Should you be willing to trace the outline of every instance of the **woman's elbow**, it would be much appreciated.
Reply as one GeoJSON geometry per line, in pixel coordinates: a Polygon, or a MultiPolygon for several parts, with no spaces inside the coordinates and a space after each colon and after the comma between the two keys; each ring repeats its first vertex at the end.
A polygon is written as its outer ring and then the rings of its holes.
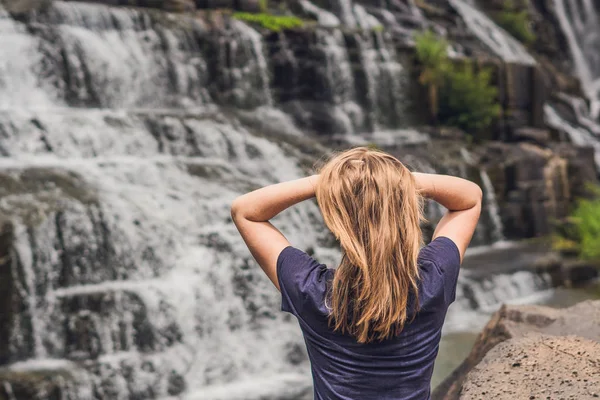
{"type": "Polygon", "coordinates": [[[231,204],[230,210],[230,214],[233,221],[240,217],[242,213],[243,205],[242,206],[243,201],[242,196],[237,196],[239,197],[235,198],[231,204]]]}
{"type": "Polygon", "coordinates": [[[480,186],[474,183],[473,184],[473,197],[475,201],[475,204],[481,204],[483,200],[483,191],[480,186]]]}

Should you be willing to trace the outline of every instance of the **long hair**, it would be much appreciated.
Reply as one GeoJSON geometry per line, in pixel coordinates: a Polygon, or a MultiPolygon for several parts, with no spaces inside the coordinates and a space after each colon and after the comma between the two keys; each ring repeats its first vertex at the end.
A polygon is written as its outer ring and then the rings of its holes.
{"type": "Polygon", "coordinates": [[[335,154],[320,169],[320,179],[315,189],[317,201],[326,224],[339,242],[343,252],[342,260],[334,275],[327,303],[330,310],[329,321],[335,331],[348,332],[361,343],[383,340],[401,332],[408,318],[409,295],[414,294],[414,306],[418,309],[418,287],[419,271],[417,263],[418,254],[423,242],[420,223],[423,218],[422,198],[418,193],[413,175],[399,160],[387,153],[366,147],[358,147],[335,154]]]}

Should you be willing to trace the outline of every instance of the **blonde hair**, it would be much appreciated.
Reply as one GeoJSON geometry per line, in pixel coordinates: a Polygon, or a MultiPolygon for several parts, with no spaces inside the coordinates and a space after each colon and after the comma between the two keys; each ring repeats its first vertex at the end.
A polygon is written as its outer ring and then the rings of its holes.
{"type": "Polygon", "coordinates": [[[409,294],[414,293],[415,308],[418,308],[418,285],[419,271],[417,263],[418,254],[423,242],[420,223],[423,218],[421,197],[418,193],[413,175],[398,159],[382,151],[365,147],[357,147],[334,155],[320,169],[320,178],[315,188],[317,201],[326,224],[339,242],[343,252],[342,261],[335,272],[327,304],[330,310],[330,323],[336,331],[349,332],[360,343],[386,339],[401,332],[408,318],[409,294]]]}

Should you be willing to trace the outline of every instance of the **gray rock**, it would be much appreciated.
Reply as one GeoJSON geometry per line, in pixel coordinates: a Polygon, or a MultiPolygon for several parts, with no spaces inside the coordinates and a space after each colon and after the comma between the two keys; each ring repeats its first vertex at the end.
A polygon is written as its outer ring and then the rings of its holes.
{"type": "MultiPolygon", "coordinates": [[[[517,340],[532,334],[538,334],[557,336],[556,340],[567,340],[563,336],[576,335],[580,341],[600,342],[600,301],[586,301],[569,308],[557,309],[541,306],[528,305],[516,306],[504,306],[497,312],[493,316],[478,337],[471,352],[459,367],[443,382],[436,388],[432,395],[433,400],[453,400],[461,398],[461,391],[468,380],[467,375],[490,353],[487,363],[491,363],[494,358],[509,357],[509,352],[503,352],[502,347],[494,353],[489,352],[501,343],[511,339],[517,340]]],[[[536,363],[540,365],[549,362],[541,359],[536,363]]],[[[517,399],[524,398],[512,394],[511,399],[517,399]]],[[[526,385],[526,381],[522,379],[519,384],[526,385]]],[[[482,398],[496,398],[490,395],[482,398]]],[[[538,335],[538,340],[548,340],[542,338],[538,335]]],[[[551,394],[551,398],[555,398],[555,394],[551,394]]],[[[600,373],[599,365],[596,370],[600,373]]],[[[561,362],[557,359],[556,363],[561,362]]]]}
{"type": "Polygon", "coordinates": [[[521,338],[512,339],[500,344],[490,351],[481,362],[468,374],[460,396],[460,400],[483,399],[540,399],[553,398],[586,399],[600,395],[600,343],[575,336],[558,337],[534,333],[530,333],[521,338]]]}
{"type": "Polygon", "coordinates": [[[51,0],[0,0],[0,4],[10,13],[16,15],[21,15],[50,5],[51,0]]]}

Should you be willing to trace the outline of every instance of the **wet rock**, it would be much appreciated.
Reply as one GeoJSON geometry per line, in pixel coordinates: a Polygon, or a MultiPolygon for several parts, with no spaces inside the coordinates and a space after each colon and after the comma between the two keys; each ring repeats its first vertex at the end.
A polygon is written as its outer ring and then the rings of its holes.
{"type": "Polygon", "coordinates": [[[569,184],[569,188],[572,198],[580,198],[589,195],[587,187],[587,183],[596,181],[597,173],[595,166],[594,155],[594,149],[591,147],[576,147],[566,143],[553,145],[554,152],[559,156],[567,160],[567,172],[569,184]]]}
{"type": "MultiPolygon", "coordinates": [[[[564,340],[563,336],[570,335],[577,335],[582,341],[586,339],[596,343],[600,341],[600,301],[587,301],[565,309],[554,309],[549,307],[528,305],[524,306],[504,306],[494,314],[477,339],[470,354],[456,370],[443,382],[436,388],[432,396],[434,400],[446,400],[459,399],[468,373],[483,360],[490,351],[501,343],[511,339],[520,339],[529,334],[540,334],[556,336],[555,341],[564,340]]],[[[504,359],[512,357],[512,352],[500,350],[491,354],[488,363],[495,359],[504,359]]],[[[537,365],[554,365],[540,359],[537,365]]],[[[525,386],[525,381],[521,380],[517,384],[525,386]]],[[[513,395],[511,399],[522,398],[513,395]]],[[[511,360],[511,365],[517,360],[511,360]]]]}
{"type": "Polygon", "coordinates": [[[234,8],[234,9],[245,12],[260,12],[261,8],[259,0],[233,0],[234,8]]]}
{"type": "Polygon", "coordinates": [[[591,398],[600,393],[600,343],[574,336],[565,336],[559,337],[530,333],[521,338],[512,339],[500,344],[490,351],[484,358],[467,376],[460,396],[461,400],[488,398],[499,399],[535,399],[558,398],[581,399],[591,398]]]}
{"type": "Polygon", "coordinates": [[[599,276],[600,272],[598,265],[595,263],[583,260],[567,260],[563,261],[561,268],[562,280],[567,287],[580,285],[591,281],[599,276]]]}
{"type": "Polygon", "coordinates": [[[550,133],[548,130],[526,127],[524,128],[520,128],[515,130],[513,137],[516,141],[525,141],[540,145],[546,145],[550,140],[550,133]]]}
{"type": "Polygon", "coordinates": [[[110,5],[139,6],[140,7],[155,8],[173,12],[187,12],[195,10],[196,4],[194,0],[94,0],[94,2],[110,5]]]}
{"type": "Polygon", "coordinates": [[[195,4],[198,9],[214,9],[227,8],[231,9],[234,8],[235,0],[196,0],[195,4]]]}
{"type": "MultiPolygon", "coordinates": [[[[486,168],[493,182],[504,225],[504,234],[510,238],[525,238],[545,235],[551,232],[551,220],[566,217],[570,203],[574,198],[571,192],[570,158],[563,158],[559,152],[530,143],[509,144],[496,142],[490,142],[477,149],[481,164],[486,168]]],[[[534,131],[540,137],[545,134],[534,131]]],[[[580,187],[574,187],[575,191],[581,191],[580,187]]]]}
{"type": "Polygon", "coordinates": [[[58,400],[68,398],[69,386],[73,385],[73,377],[67,370],[42,370],[20,371],[0,370],[0,399],[21,400],[58,400]]]}
{"type": "Polygon", "coordinates": [[[2,5],[7,11],[15,16],[20,16],[26,13],[44,8],[51,4],[51,0],[0,0],[0,5],[2,5]]]}

